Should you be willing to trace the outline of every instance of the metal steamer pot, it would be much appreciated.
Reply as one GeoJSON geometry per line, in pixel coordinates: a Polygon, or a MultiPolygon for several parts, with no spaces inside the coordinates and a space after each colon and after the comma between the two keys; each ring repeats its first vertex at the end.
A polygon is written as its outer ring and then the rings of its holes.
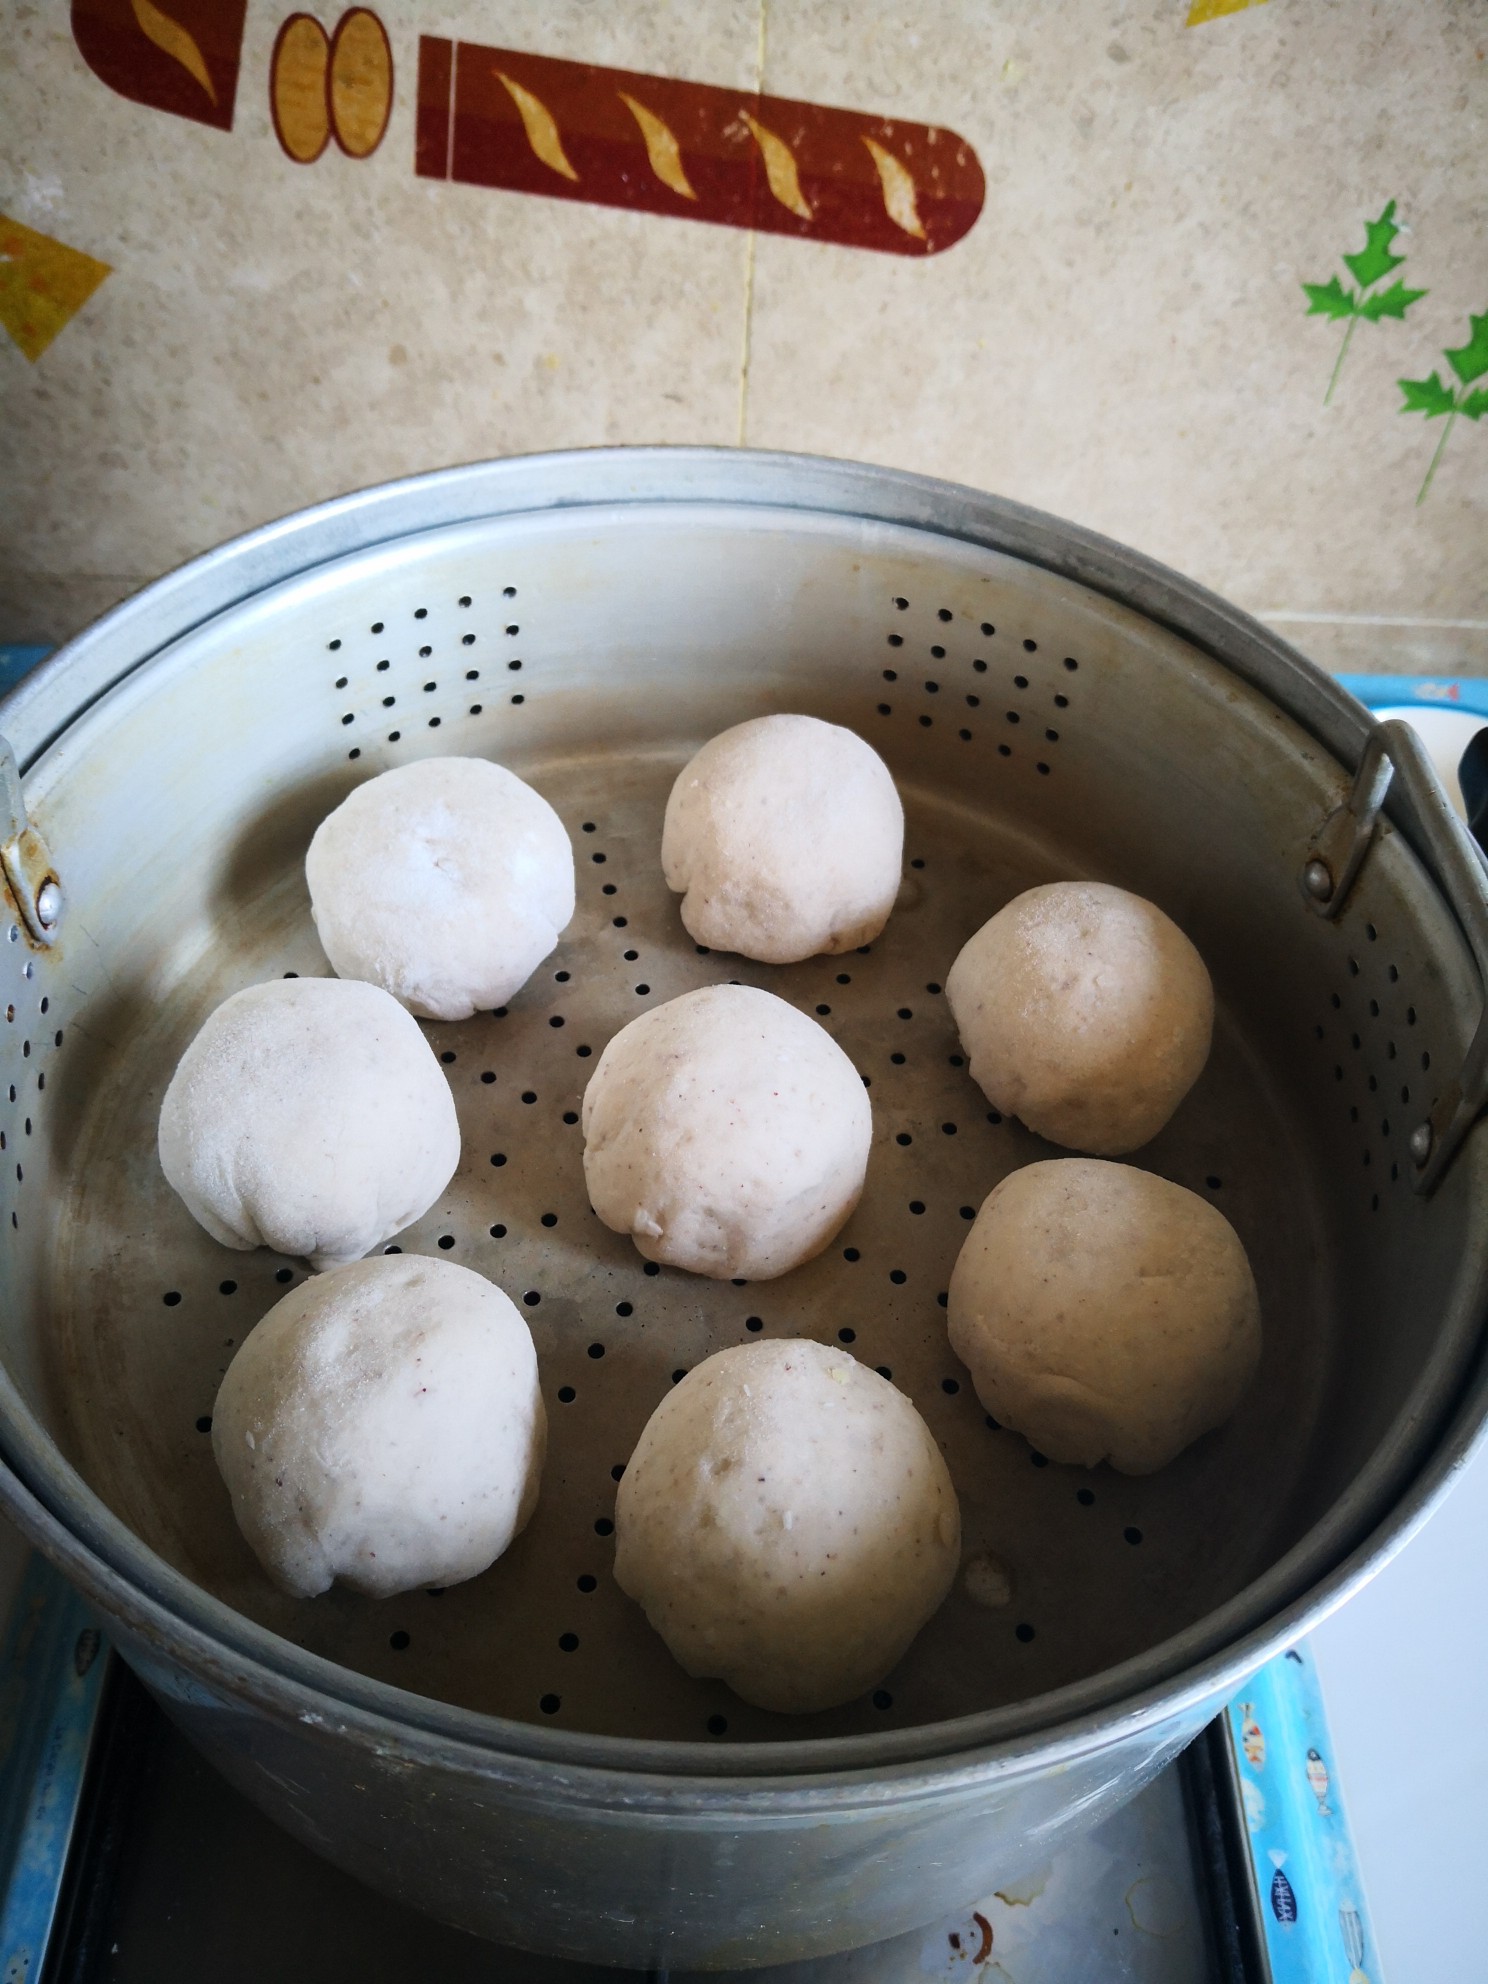
{"type": "Polygon", "coordinates": [[[105,1613],[122,1652],[200,1749],[283,1826],[364,1880],[483,1936],[557,1955],[674,1968],[760,1965],[852,1947],[915,1927],[1028,1870],[1155,1775],[1255,1667],[1345,1599],[1419,1524],[1481,1433],[1485,1232],[1485,880],[1408,730],[1383,725],[1257,623],[1155,564],[1088,533],[969,490],[856,465],[729,451],[614,451],[490,463],[379,488],[258,531],[146,590],[52,659],[0,711],[15,760],[0,950],[5,1304],[0,1416],[5,1509],[105,1613]],[[227,991],[286,971],[321,972],[300,866],[312,827],[359,778],[426,752],[495,755],[552,798],[574,836],[581,904],[563,944],[504,1013],[427,1029],[457,1096],[466,1156],[445,1198],[399,1244],[466,1262],[527,1299],[553,1432],[539,1514],[503,1560],[469,1585],[377,1604],[337,1591],[304,1605],[273,1591],[237,1538],[203,1430],[231,1350],[304,1264],[218,1248],[163,1186],[153,1149],[160,1092],[186,1040],[227,991]],[[1193,937],[1214,973],[1221,1014],[1206,1075],[1140,1162],[1208,1195],[1237,1225],[1258,1274],[1267,1343],[1260,1377],[1234,1421],[1148,1480],[1053,1466],[987,1419],[947,1346],[940,1303],[968,1215],[1002,1175],[1048,1148],[989,1108],[961,1065],[940,984],[963,939],[1017,889],[1068,874],[1106,877],[1158,900],[1193,937]],[[671,1375],[722,1345],[783,1333],[843,1340],[912,1396],[944,1448],[963,1502],[966,1549],[1010,1568],[1011,1603],[988,1609],[960,1585],[880,1691],[824,1716],[779,1718],[682,1674],[609,1576],[614,1478],[671,1375]],[[645,1267],[587,1208],[575,1115],[593,1053],[645,1003],[731,976],[768,987],[822,1018],[870,1081],[876,1139],[864,1204],[825,1256],[776,1283],[738,1287],[645,1267]],[[803,710],[850,725],[886,756],[907,803],[906,883],[895,917],[871,951],[777,970],[697,952],[659,877],[660,816],[674,772],[706,735],[767,710],[803,710]]]}

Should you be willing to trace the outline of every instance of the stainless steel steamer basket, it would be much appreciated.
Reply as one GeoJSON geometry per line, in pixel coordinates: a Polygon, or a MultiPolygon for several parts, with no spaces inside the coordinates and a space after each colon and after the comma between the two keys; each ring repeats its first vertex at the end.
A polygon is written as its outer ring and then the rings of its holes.
{"type": "Polygon", "coordinates": [[[3,706],[34,832],[9,839],[0,1215],[6,1228],[0,1491],[10,1512],[107,1614],[126,1654],[195,1742],[268,1812],[353,1873],[475,1932],[557,1955],[682,1968],[760,1964],[850,1947],[918,1925],[1025,1869],[1146,1781],[1265,1656],[1312,1624],[1399,1546],[1477,1439],[1484,1412],[1483,976],[1488,929],[1482,871],[1406,731],[1384,726],[1260,626],[1167,571],[1088,533],[964,489],[848,464],[692,449],[603,452],[488,464],[385,487],[265,528],[148,589],[61,653],[3,706]],[[312,826],[359,778],[430,751],[498,755],[551,797],[572,830],[582,885],[574,926],[507,1012],[427,1030],[451,1077],[466,1143],[460,1174],[404,1247],[448,1251],[527,1301],[554,1435],[539,1515],[502,1562],[470,1585],[377,1605],[337,1591],[305,1606],[272,1592],[235,1534],[202,1430],[230,1351],[304,1264],[217,1248],[164,1188],[153,1153],[159,1094],[186,1039],[228,990],[284,971],[321,972],[300,866],[312,826]],[[1267,1334],[1262,1376],[1235,1421],[1149,1481],[1051,1466],[985,1417],[947,1346],[940,1302],[967,1217],[1001,1175],[1048,1148],[989,1109],[961,1066],[940,985],[962,940],[1017,888],[1072,873],[1109,877],[1159,900],[1194,937],[1215,975],[1221,1014],[1211,1068],[1142,1162],[1210,1196],[1236,1223],[1256,1265],[1267,1334]],[[680,1673],[608,1576],[614,1477],[671,1375],[722,1344],[806,1332],[891,1371],[941,1439],[963,1500],[968,1555],[990,1552],[1012,1571],[1012,1603],[985,1609],[959,1588],[880,1692],[824,1717],[775,1719],[680,1673]],[[730,976],[767,986],[822,1018],[870,1080],[876,1138],[865,1203],[826,1256],[778,1282],[742,1287],[651,1271],[586,1205],[575,1115],[592,1054],[643,1005],[730,976]],[[887,757],[907,801],[909,862],[897,914],[870,952],[773,971],[694,948],[658,875],[660,813],[674,771],[703,737],[750,714],[803,709],[853,726],[887,757]]]}

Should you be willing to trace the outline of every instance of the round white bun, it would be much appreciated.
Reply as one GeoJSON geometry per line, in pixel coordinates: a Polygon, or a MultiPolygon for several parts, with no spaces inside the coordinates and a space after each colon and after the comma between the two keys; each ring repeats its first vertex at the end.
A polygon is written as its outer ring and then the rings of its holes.
{"type": "Polygon", "coordinates": [[[459,1163],[461,1140],[454,1102],[439,1064],[414,1019],[385,992],[367,983],[296,977],[248,988],[229,997],[211,1014],[182,1057],[162,1101],[157,1147],[165,1178],[213,1238],[240,1250],[266,1246],[324,1268],[358,1258],[420,1217],[443,1191],[459,1163]]]}
{"type": "Polygon", "coordinates": [[[360,1262],[305,1281],[277,1303],[250,1333],[228,1367],[213,1409],[212,1444],[240,1529],[270,1577],[294,1596],[313,1597],[339,1578],[354,1589],[379,1598],[425,1585],[449,1585],[475,1576],[501,1555],[535,1508],[546,1439],[546,1422],[531,1331],[507,1296],[483,1277],[453,1263],[403,1254],[360,1262]]]}
{"type": "Polygon", "coordinates": [[[1147,1143],[1165,1125],[1205,1067],[1211,1045],[1214,1005],[1211,982],[1202,958],[1184,933],[1155,905],[1113,885],[1067,881],[1029,889],[990,919],[962,948],[947,978],[946,993],[974,1078],[994,1105],[1058,1145],[1103,1156],[1121,1155],[1147,1143]]]}
{"type": "Polygon", "coordinates": [[[1254,1375],[1261,1349],[1260,1305],[1245,1249],[1226,1218],[1199,1195],[1137,1168],[1093,1158],[1040,1161],[1010,1175],[986,1199],[964,1243],[950,1281],[948,1315],[951,1346],[967,1366],[983,1407],[1053,1460],[1093,1466],[1105,1460],[1127,1475],[1151,1473],[1231,1415],[1254,1375]]]}
{"type": "Polygon", "coordinates": [[[681,919],[697,943],[777,964],[848,951],[873,940],[886,924],[900,886],[904,814],[892,777],[879,755],[854,732],[805,715],[772,715],[743,722],[705,743],[679,775],[668,798],[661,855],[667,886],[682,895],[681,919]]]}
{"type": "Polygon", "coordinates": [[[575,909],[574,863],[567,832],[548,801],[506,768],[479,758],[432,758],[394,768],[357,787],[318,827],[305,859],[312,913],[325,954],[340,977],[376,983],[420,1017],[457,1021],[507,1002],[553,949],[575,909]]]}
{"type": "Polygon", "coordinates": [[[868,1097],[853,1064],[821,1026],[772,994],[749,987],[715,986],[693,991],[639,1016],[614,1037],[600,1057],[583,1099],[584,1171],[593,1208],[611,1230],[629,1234],[646,1258],[716,1278],[771,1279],[821,1252],[850,1215],[862,1191],[873,1129],[868,1097]]]}
{"type": "Polygon", "coordinates": [[[846,1702],[881,1682],[943,1600],[959,1569],[960,1519],[956,1494],[940,1450],[909,1399],[846,1352],[799,1339],[761,1342],[719,1352],[695,1367],[655,1409],[627,1466],[617,1495],[615,1575],[683,1666],[693,1676],[721,1678],[745,1700],[772,1711],[809,1712],[846,1702]]]}

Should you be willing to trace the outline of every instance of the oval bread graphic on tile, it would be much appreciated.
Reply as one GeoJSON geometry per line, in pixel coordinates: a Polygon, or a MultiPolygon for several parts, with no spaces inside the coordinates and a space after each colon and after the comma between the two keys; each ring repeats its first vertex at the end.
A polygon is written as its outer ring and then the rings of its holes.
{"type": "Polygon", "coordinates": [[[416,158],[419,175],[517,192],[713,222],[894,254],[922,256],[940,253],[964,237],[981,213],[986,189],[974,148],[952,130],[864,113],[425,35],[420,42],[416,158]]]}
{"type": "Polygon", "coordinates": [[[329,53],[328,99],[332,133],[343,152],[355,159],[367,158],[376,150],[386,132],[393,104],[393,56],[387,33],[376,14],[359,6],[344,13],[335,30],[329,53]]]}
{"type": "Polygon", "coordinates": [[[275,131],[284,152],[297,163],[308,164],[319,158],[331,138],[327,83],[331,44],[322,23],[307,13],[295,13],[286,18],[275,40],[270,62],[270,102],[275,131]]]}

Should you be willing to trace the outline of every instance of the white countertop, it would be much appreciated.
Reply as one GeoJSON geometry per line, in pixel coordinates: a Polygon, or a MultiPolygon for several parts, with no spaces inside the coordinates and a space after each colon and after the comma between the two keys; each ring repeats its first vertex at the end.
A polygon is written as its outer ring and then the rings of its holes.
{"type": "Polygon", "coordinates": [[[1484,1930],[1484,1861],[1488,1835],[1488,1453],[1480,1452],[1430,1523],[1374,1581],[1312,1637],[1344,1796],[1384,1971],[1370,1984],[1449,1984],[1488,1976],[1488,1939],[1484,1930]]]}

